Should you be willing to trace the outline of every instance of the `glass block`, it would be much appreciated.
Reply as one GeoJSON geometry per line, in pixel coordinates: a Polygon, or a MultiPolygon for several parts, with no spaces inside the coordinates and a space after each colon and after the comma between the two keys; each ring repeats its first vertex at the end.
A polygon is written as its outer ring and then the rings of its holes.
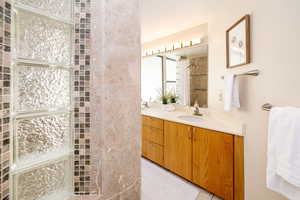
{"type": "Polygon", "coordinates": [[[30,13],[20,10],[18,12],[17,23],[18,53],[18,57],[22,59],[26,59],[49,63],[51,64],[70,65],[71,57],[71,25],[66,24],[44,17],[30,13]]]}
{"type": "Polygon", "coordinates": [[[68,70],[61,68],[55,68],[47,67],[36,65],[23,65],[19,64],[21,65],[16,66],[15,85],[15,95],[16,99],[15,104],[15,110],[18,112],[34,112],[48,110],[68,109],[70,104],[70,73],[68,70]]]}
{"type": "Polygon", "coordinates": [[[40,158],[43,154],[49,157],[53,154],[60,154],[64,152],[68,152],[70,147],[69,143],[70,141],[70,115],[65,113],[66,114],[58,114],[43,116],[32,117],[17,119],[15,123],[15,148],[16,157],[17,161],[21,162],[31,161],[35,158],[40,158]]]}
{"type": "Polygon", "coordinates": [[[72,183],[71,178],[72,173],[70,161],[66,160],[62,160],[64,161],[59,161],[36,168],[28,170],[20,174],[15,175],[14,178],[15,200],[34,200],[59,199],[63,200],[67,198],[71,193],[71,188],[72,183]]]}
{"type": "Polygon", "coordinates": [[[72,5],[72,1],[70,0],[17,0],[16,2],[20,3],[27,6],[40,10],[41,12],[51,16],[58,17],[68,20],[70,20],[72,15],[72,11],[71,7],[72,5]]]}

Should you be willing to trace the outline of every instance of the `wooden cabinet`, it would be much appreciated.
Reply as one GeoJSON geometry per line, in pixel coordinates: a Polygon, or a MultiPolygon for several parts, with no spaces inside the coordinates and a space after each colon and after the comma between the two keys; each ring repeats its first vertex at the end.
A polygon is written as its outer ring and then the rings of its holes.
{"type": "Polygon", "coordinates": [[[219,132],[203,129],[198,128],[194,128],[193,139],[193,176],[192,181],[197,184],[220,197],[226,200],[232,200],[233,198],[234,182],[233,184],[234,176],[234,145],[233,141],[234,137],[233,135],[225,134],[219,132]]]}
{"type": "Polygon", "coordinates": [[[192,127],[187,125],[166,121],[165,120],[164,127],[164,145],[165,143],[164,150],[164,166],[168,169],[185,178],[191,181],[192,175],[192,127]]]}
{"type": "Polygon", "coordinates": [[[211,130],[204,129],[178,123],[166,121],[151,117],[143,116],[142,143],[142,155],[152,161],[166,168],[184,178],[215,194],[225,200],[244,200],[244,141],[243,137],[223,133],[211,130]]]}
{"type": "Polygon", "coordinates": [[[143,116],[142,135],[142,155],[152,161],[160,165],[164,165],[164,138],[163,125],[164,121],[159,119],[146,116],[143,116]]]}

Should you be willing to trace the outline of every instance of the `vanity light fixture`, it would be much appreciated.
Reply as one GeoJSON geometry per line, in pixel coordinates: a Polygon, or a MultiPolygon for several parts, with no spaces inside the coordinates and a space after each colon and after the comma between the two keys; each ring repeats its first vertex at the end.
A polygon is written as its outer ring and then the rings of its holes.
{"type": "Polygon", "coordinates": [[[203,41],[200,39],[195,39],[191,41],[191,45],[196,45],[201,43],[203,41]]]}
{"type": "Polygon", "coordinates": [[[166,51],[170,51],[174,50],[174,45],[172,44],[166,46],[166,51]]]}
{"type": "Polygon", "coordinates": [[[154,54],[154,53],[152,49],[146,49],[145,52],[146,56],[150,56],[154,54]]]}
{"type": "Polygon", "coordinates": [[[187,47],[191,46],[192,42],[191,44],[191,41],[183,41],[182,43],[182,47],[187,47]]]}
{"type": "Polygon", "coordinates": [[[178,42],[174,44],[174,50],[177,49],[182,48],[182,43],[178,42]]]}
{"type": "Polygon", "coordinates": [[[160,53],[160,49],[155,49],[151,52],[153,52],[153,54],[157,54],[160,53]]]}
{"type": "Polygon", "coordinates": [[[159,46],[159,52],[163,52],[162,53],[166,52],[166,47],[165,46],[161,46],[160,48],[159,46]]]}
{"type": "Polygon", "coordinates": [[[171,52],[169,51],[177,50],[182,48],[186,48],[198,45],[202,43],[202,39],[195,39],[188,41],[176,42],[172,44],[164,45],[157,48],[151,49],[144,49],[142,53],[142,57],[152,56],[154,55],[158,55],[162,53],[171,52]]]}

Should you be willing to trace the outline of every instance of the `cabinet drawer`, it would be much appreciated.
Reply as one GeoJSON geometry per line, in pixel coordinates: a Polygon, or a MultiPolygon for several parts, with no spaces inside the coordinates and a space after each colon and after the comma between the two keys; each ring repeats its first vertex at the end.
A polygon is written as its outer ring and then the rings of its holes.
{"type": "Polygon", "coordinates": [[[146,157],[156,163],[160,165],[163,165],[164,161],[163,154],[163,146],[147,141],[146,142],[147,153],[146,157]]]}
{"type": "Polygon", "coordinates": [[[156,118],[145,116],[142,117],[142,122],[144,126],[148,126],[162,130],[163,130],[163,120],[156,118]]]}
{"type": "Polygon", "coordinates": [[[163,131],[159,129],[151,127],[149,129],[148,127],[147,134],[147,139],[151,142],[161,145],[164,145],[164,138],[163,131]]]}
{"type": "Polygon", "coordinates": [[[142,138],[143,140],[147,140],[149,141],[160,145],[164,145],[164,135],[163,130],[162,130],[148,126],[143,126],[142,129],[142,138]]]}
{"type": "Polygon", "coordinates": [[[155,118],[150,118],[150,126],[157,129],[163,130],[163,120],[155,118]]]}

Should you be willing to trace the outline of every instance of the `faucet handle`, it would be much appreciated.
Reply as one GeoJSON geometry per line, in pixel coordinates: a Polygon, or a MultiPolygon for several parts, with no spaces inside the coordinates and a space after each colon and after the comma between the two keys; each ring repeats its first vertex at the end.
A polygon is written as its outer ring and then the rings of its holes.
{"type": "Polygon", "coordinates": [[[146,106],[144,107],[149,108],[149,103],[147,101],[143,101],[142,104],[142,106],[146,106]]]}
{"type": "Polygon", "coordinates": [[[199,116],[203,116],[202,112],[201,114],[200,111],[200,107],[198,103],[196,102],[198,101],[195,101],[194,108],[194,115],[199,116]]]}
{"type": "Polygon", "coordinates": [[[199,104],[198,104],[197,100],[196,100],[193,107],[195,108],[199,108],[199,104]]]}

